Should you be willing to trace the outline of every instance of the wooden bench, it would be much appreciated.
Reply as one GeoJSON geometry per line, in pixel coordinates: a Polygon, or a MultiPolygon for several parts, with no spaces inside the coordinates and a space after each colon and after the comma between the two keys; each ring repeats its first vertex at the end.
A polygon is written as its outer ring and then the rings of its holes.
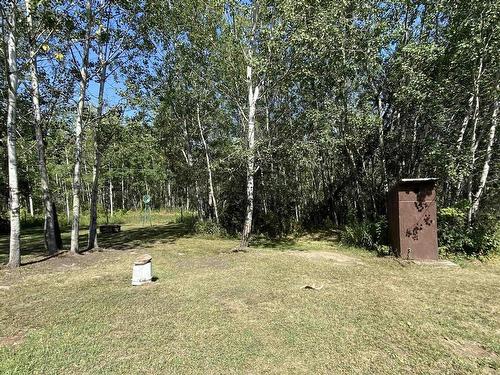
{"type": "Polygon", "coordinates": [[[108,224],[104,225],[100,225],[99,227],[100,233],[116,233],[121,232],[121,225],[117,224],[108,224]]]}

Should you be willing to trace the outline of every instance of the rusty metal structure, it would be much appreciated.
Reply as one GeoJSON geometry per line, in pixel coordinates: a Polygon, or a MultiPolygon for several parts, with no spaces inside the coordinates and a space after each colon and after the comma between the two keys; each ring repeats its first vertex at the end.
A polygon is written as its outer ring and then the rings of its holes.
{"type": "Polygon", "coordinates": [[[389,236],[391,245],[396,255],[405,259],[438,260],[437,221],[436,199],[435,184],[438,179],[432,178],[419,178],[417,179],[402,179],[389,191],[388,200],[388,210],[389,236]]]}

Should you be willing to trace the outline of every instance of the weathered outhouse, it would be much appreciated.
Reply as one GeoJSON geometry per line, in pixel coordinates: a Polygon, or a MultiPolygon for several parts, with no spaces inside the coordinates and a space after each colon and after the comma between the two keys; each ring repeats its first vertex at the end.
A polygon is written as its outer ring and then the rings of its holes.
{"type": "Polygon", "coordinates": [[[436,195],[435,186],[437,179],[433,178],[417,178],[415,179],[402,179],[389,191],[388,202],[388,210],[389,236],[391,245],[397,256],[406,259],[438,260],[438,256],[436,195]]]}

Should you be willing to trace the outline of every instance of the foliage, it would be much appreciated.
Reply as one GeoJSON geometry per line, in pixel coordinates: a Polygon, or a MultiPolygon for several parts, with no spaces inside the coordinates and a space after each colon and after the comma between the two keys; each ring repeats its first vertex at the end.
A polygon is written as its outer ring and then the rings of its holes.
{"type": "Polygon", "coordinates": [[[500,243],[497,238],[497,226],[498,220],[494,217],[484,217],[474,223],[472,227],[467,226],[467,206],[446,207],[439,210],[438,215],[438,229],[439,245],[445,253],[458,255],[463,254],[471,256],[479,256],[488,255],[499,250],[500,243]]]}
{"type": "Polygon", "coordinates": [[[376,221],[367,221],[346,225],[340,233],[340,238],[343,243],[366,248],[370,250],[374,250],[382,254],[387,251],[388,237],[387,239],[388,227],[387,220],[384,218],[380,218],[376,221]]]}
{"type": "MultiPolygon", "coordinates": [[[[401,178],[438,177],[438,207],[455,207],[464,200],[469,204],[458,230],[444,219],[439,242],[450,252],[482,253],[490,251],[490,206],[498,212],[500,160],[498,134],[493,132],[497,117],[500,34],[499,1],[337,1],[254,0],[250,2],[190,1],[178,2],[154,0],[101,2],[89,0],[92,21],[88,70],[91,81],[85,105],[81,195],[82,224],[90,206],[93,166],[98,155],[102,156],[98,193],[100,208],[99,220],[121,221],[119,210],[141,211],[143,194],[151,195],[153,210],[181,208],[207,220],[217,221],[209,189],[211,175],[221,228],[233,235],[241,232],[246,207],[248,98],[247,67],[253,67],[254,78],[262,87],[256,110],[253,232],[277,238],[302,230],[346,226],[345,239],[374,249],[380,242],[372,223],[385,214],[387,189],[401,178]],[[97,87],[102,69],[99,52],[110,54],[100,117],[97,87]],[[93,139],[100,141],[97,154],[93,139]],[[478,203],[477,213],[471,210],[478,203]]],[[[75,118],[81,48],[86,30],[85,2],[33,1],[37,39],[43,132],[53,200],[62,212],[71,211],[74,158],[75,118]]],[[[26,211],[31,197],[37,215],[42,215],[42,200],[33,127],[25,13],[19,1],[18,67],[20,84],[18,92],[18,163],[21,203],[26,211]]],[[[0,216],[8,217],[8,183],[5,147],[0,147],[0,216]]],[[[0,117],[6,118],[6,64],[0,64],[0,117]]],[[[0,138],[5,142],[5,129],[0,129],[0,138]]],[[[0,57],[5,60],[5,51],[0,48],[0,57]]]]}
{"type": "Polygon", "coordinates": [[[197,221],[194,227],[194,232],[198,234],[211,236],[216,237],[226,237],[227,235],[227,231],[222,227],[216,223],[210,220],[206,220],[208,221],[197,221]]]}
{"type": "Polygon", "coordinates": [[[199,219],[196,213],[190,212],[185,212],[175,216],[175,223],[184,224],[184,225],[187,229],[190,232],[194,232],[199,219]]]}

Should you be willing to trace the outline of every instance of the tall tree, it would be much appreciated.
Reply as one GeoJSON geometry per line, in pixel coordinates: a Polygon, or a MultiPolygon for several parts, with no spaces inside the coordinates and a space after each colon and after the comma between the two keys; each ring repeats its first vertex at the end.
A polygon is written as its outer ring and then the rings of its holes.
{"type": "MultiPolygon", "coordinates": [[[[70,252],[75,254],[79,252],[80,205],[81,183],[82,142],[83,138],[83,127],[84,113],[86,98],[86,94],[89,81],[89,58],[93,24],[93,19],[92,4],[91,0],[87,0],[85,4],[85,29],[82,43],[81,53],[81,61],[79,65],[79,95],[77,107],[77,111],[75,125],[75,155],[73,177],[73,211],[70,252]]],[[[78,64],[78,60],[75,58],[73,63],[78,64]]]]}
{"type": "Polygon", "coordinates": [[[32,95],[33,111],[34,119],[33,123],[35,131],[38,156],[38,165],[42,190],[45,214],[45,236],[49,254],[54,254],[58,249],[55,232],[55,225],[52,199],[48,173],[46,163],[44,139],[42,128],[42,120],[40,104],[40,94],[38,74],[38,66],[37,62],[38,56],[38,49],[36,37],[36,32],[33,20],[33,13],[37,11],[30,0],[25,0],[25,5],[29,39],[29,61],[32,95]]]}
{"type": "Polygon", "coordinates": [[[6,9],[2,9],[2,14],[6,37],[5,44],[7,52],[7,82],[8,88],[7,125],[8,174],[9,194],[10,219],[9,267],[19,267],[21,262],[20,243],[20,213],[17,158],[16,143],[17,134],[16,125],[17,97],[18,83],[17,48],[17,1],[13,0],[8,0],[6,9]]]}

